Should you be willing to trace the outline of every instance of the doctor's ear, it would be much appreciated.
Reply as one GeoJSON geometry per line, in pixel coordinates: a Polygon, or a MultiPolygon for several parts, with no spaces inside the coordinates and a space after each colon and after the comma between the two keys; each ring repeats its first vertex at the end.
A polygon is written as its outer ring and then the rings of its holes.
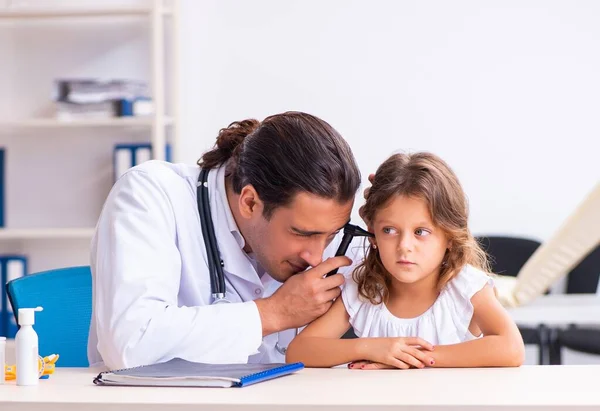
{"type": "Polygon", "coordinates": [[[258,194],[255,189],[252,185],[248,184],[241,189],[239,200],[239,210],[241,215],[245,218],[250,218],[255,215],[262,215],[264,205],[258,194]]]}

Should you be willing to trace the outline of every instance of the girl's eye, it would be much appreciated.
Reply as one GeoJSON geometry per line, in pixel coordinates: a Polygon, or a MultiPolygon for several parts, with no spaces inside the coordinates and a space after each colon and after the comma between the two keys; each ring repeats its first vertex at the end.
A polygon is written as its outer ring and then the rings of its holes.
{"type": "Polygon", "coordinates": [[[428,236],[430,234],[432,234],[427,230],[422,228],[418,228],[420,229],[415,230],[415,234],[418,236],[423,236],[421,237],[428,236]]]}
{"type": "Polygon", "coordinates": [[[389,227],[385,227],[384,229],[383,227],[383,232],[386,234],[395,234],[396,232],[397,231],[393,228],[389,227]]]}

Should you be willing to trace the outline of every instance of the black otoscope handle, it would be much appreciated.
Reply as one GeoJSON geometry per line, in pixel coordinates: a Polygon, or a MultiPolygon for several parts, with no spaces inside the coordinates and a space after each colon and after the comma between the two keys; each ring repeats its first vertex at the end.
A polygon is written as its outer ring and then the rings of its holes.
{"type": "MultiPolygon", "coordinates": [[[[342,239],[341,243],[336,252],[335,256],[340,256],[345,255],[349,245],[352,240],[353,236],[353,234],[349,232],[345,232],[342,239]]],[[[326,278],[332,275],[337,273],[338,269],[338,268],[335,269],[326,274],[326,278]]]]}
{"type": "MultiPolygon", "coordinates": [[[[357,226],[348,223],[344,228],[344,234],[341,242],[336,252],[335,257],[345,255],[345,254],[354,236],[367,237],[374,237],[373,234],[357,226]]],[[[327,273],[325,277],[328,277],[337,273],[338,269],[337,268],[327,273]]]]}

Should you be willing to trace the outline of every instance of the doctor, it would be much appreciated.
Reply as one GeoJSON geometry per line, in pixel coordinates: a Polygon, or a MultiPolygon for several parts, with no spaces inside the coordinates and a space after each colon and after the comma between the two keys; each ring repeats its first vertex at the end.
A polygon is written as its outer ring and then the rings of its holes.
{"type": "Polygon", "coordinates": [[[332,257],[341,237],[337,235],[350,218],[354,197],[360,185],[360,173],[348,144],[328,123],[307,113],[289,112],[268,117],[264,121],[248,120],[233,123],[219,133],[215,148],[203,155],[197,166],[150,161],[129,170],[115,183],[102,210],[91,245],[91,264],[93,279],[93,308],[88,347],[89,365],[104,364],[113,369],[162,362],[177,356],[191,361],[213,363],[284,362],[284,352],[297,330],[326,312],[338,295],[352,262],[348,257],[332,257]],[[339,274],[323,278],[326,273],[340,267],[339,274]]]}

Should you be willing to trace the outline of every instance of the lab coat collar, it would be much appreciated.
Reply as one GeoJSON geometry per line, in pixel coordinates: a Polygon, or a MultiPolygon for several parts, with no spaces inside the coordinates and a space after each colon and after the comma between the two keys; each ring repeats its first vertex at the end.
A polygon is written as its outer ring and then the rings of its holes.
{"type": "Polygon", "coordinates": [[[225,188],[225,165],[211,171],[208,178],[209,192],[216,194],[210,195],[210,207],[218,245],[219,249],[226,273],[243,279],[257,285],[261,285],[261,279],[251,263],[249,258],[243,249],[245,242],[238,228],[228,203],[225,188]]]}
{"type": "Polygon", "coordinates": [[[219,194],[221,201],[223,205],[224,214],[229,230],[234,237],[240,248],[243,249],[245,246],[245,241],[236,223],[229,204],[226,191],[225,182],[226,166],[220,166],[216,171],[216,190],[219,194]]]}

